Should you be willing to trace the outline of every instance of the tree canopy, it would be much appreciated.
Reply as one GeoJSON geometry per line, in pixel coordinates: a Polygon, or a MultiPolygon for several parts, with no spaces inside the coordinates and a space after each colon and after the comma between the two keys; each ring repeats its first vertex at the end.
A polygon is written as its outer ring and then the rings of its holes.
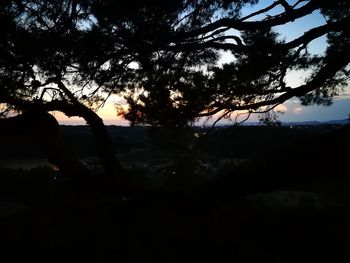
{"type": "Polygon", "coordinates": [[[0,100],[2,115],[14,110],[20,112],[32,111],[41,112],[60,111],[69,116],[82,116],[90,126],[94,134],[100,158],[106,169],[113,173],[114,154],[107,132],[95,110],[103,105],[109,96],[117,94],[126,98],[129,107],[119,112],[133,124],[147,124],[155,126],[186,126],[201,117],[215,116],[218,120],[238,111],[257,112],[267,112],[290,98],[299,97],[304,104],[330,104],[333,96],[339,93],[344,86],[348,84],[350,55],[349,20],[350,3],[345,0],[334,1],[326,0],[276,0],[271,2],[254,0],[185,0],[163,1],[130,0],[122,4],[112,0],[5,0],[0,3],[0,100]],[[324,19],[316,26],[306,29],[304,33],[291,39],[285,40],[277,29],[281,26],[295,23],[308,16],[316,14],[324,19]],[[303,71],[306,77],[304,83],[292,87],[287,81],[288,74],[296,70],[303,71]],[[321,37],[326,38],[325,51],[316,54],[308,50],[311,42],[321,37]],[[218,64],[222,52],[231,53],[235,59],[223,65],[218,64]]]}
{"type": "Polygon", "coordinates": [[[237,110],[257,111],[269,109],[295,96],[301,98],[304,103],[328,104],[348,78],[349,48],[349,15],[350,4],[346,1],[274,1],[269,3],[253,0],[230,1],[222,0],[210,1],[204,0],[198,1],[178,0],[169,2],[133,0],[122,6],[115,1],[88,0],[42,1],[19,0],[15,1],[2,1],[0,12],[1,23],[0,66],[1,102],[20,110],[28,106],[39,105],[46,110],[59,110],[68,115],[83,115],[76,105],[84,104],[89,107],[96,107],[112,94],[125,94],[130,107],[123,115],[133,123],[160,125],[185,125],[199,117],[221,113],[224,117],[237,110]],[[290,23],[316,12],[325,18],[319,25],[307,30],[301,35],[287,41],[279,37],[276,27],[290,23]],[[290,87],[285,79],[289,71],[301,69],[311,72],[306,82],[297,87],[290,87]],[[323,54],[312,54],[307,48],[313,40],[323,36],[327,38],[326,49],[323,54]],[[235,59],[230,63],[218,66],[217,62],[221,51],[231,52],[235,59]]]}
{"type": "MultiPolygon", "coordinates": [[[[197,25],[185,28],[174,26],[169,43],[162,51],[154,54],[153,60],[157,66],[151,69],[152,74],[145,76],[147,83],[143,82],[141,95],[134,98],[130,96],[131,111],[125,114],[132,122],[163,124],[173,119],[179,120],[192,121],[199,117],[216,115],[219,119],[227,116],[236,111],[245,110],[249,113],[256,112],[267,112],[292,97],[299,97],[303,104],[318,104],[329,105],[334,95],[339,94],[344,86],[348,85],[349,73],[349,14],[349,3],[344,1],[275,1],[266,6],[258,1],[219,1],[209,5],[215,10],[207,20],[196,17],[197,25]],[[277,26],[294,23],[312,14],[323,16],[323,21],[317,26],[305,30],[303,34],[288,41],[282,38],[277,26]],[[293,71],[300,71],[306,77],[304,83],[293,87],[287,81],[287,75],[293,71]],[[326,37],[325,52],[316,54],[309,50],[310,43],[320,37],[326,37]],[[230,52],[234,57],[233,62],[218,66],[217,54],[222,51],[230,52]],[[259,10],[246,14],[246,5],[259,6],[259,10]],[[159,65],[168,65],[163,68],[159,65]]],[[[182,14],[185,19],[191,19],[191,15],[195,16],[197,8],[182,14]]],[[[140,61],[141,70],[145,69],[144,62],[140,61]]]]}

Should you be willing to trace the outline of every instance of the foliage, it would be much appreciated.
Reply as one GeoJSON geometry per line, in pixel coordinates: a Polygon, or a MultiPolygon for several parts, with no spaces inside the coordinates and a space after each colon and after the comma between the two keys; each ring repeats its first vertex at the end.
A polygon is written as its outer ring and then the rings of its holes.
{"type": "MultiPolygon", "coordinates": [[[[112,174],[116,171],[113,147],[102,121],[94,111],[104,105],[109,96],[116,94],[124,96],[128,104],[128,109],[121,108],[120,113],[133,124],[174,127],[184,127],[195,122],[199,117],[229,118],[242,112],[253,113],[266,113],[278,105],[294,97],[299,97],[304,104],[330,104],[333,96],[337,95],[348,82],[350,53],[349,28],[349,2],[344,0],[334,1],[318,1],[314,0],[298,1],[275,1],[269,5],[262,1],[252,0],[231,1],[227,0],[175,0],[170,3],[162,1],[131,0],[122,5],[113,0],[22,0],[12,1],[4,0],[0,5],[0,68],[0,108],[4,116],[11,110],[39,112],[60,111],[69,116],[82,116],[90,126],[96,143],[96,150],[107,173],[112,174]],[[278,27],[291,23],[315,13],[321,14],[325,21],[291,40],[284,40],[278,32],[278,27]],[[289,72],[296,70],[309,73],[303,84],[293,87],[285,81],[289,72]],[[327,37],[326,51],[321,54],[312,54],[308,49],[312,41],[320,37],[327,37]],[[235,56],[232,62],[222,65],[217,64],[223,51],[235,56]]],[[[267,118],[266,123],[271,125],[271,118],[267,118]]]]}
{"type": "Polygon", "coordinates": [[[125,94],[130,109],[122,114],[133,123],[173,126],[184,126],[202,116],[211,116],[220,113],[225,116],[239,110],[255,111],[264,106],[274,106],[294,96],[301,97],[303,103],[329,104],[333,96],[339,93],[341,86],[347,84],[349,74],[346,67],[349,60],[348,1],[277,1],[268,6],[255,0],[227,1],[222,0],[210,1],[205,0],[197,1],[177,0],[172,2],[133,0],[122,6],[116,1],[84,0],[69,1],[22,0],[18,1],[2,1],[0,8],[0,18],[2,24],[0,46],[0,66],[1,102],[20,110],[37,105],[48,110],[59,110],[69,115],[81,115],[80,111],[67,107],[72,104],[82,103],[93,108],[99,107],[112,94],[125,94]],[[302,35],[290,41],[281,40],[274,27],[293,22],[316,11],[321,12],[327,22],[308,30],[302,35]],[[296,69],[307,69],[312,71],[308,80],[298,87],[289,87],[285,80],[287,73],[296,69]],[[308,51],[308,46],[315,38],[327,36],[328,44],[325,54],[312,55],[308,51]],[[232,62],[218,67],[217,62],[221,51],[231,52],[236,59],[232,62]],[[246,14],[246,7],[258,5],[258,11],[246,14]],[[275,15],[276,8],[283,11],[275,15]]]}
{"type": "MultiPolygon", "coordinates": [[[[284,1],[277,1],[266,7],[244,16],[242,12],[247,3],[243,1],[234,1],[216,7],[221,16],[215,17],[214,12],[210,22],[203,20],[198,28],[183,29],[179,30],[175,27],[168,46],[156,51],[151,61],[163,67],[153,67],[151,73],[144,77],[136,92],[127,97],[130,109],[124,116],[133,123],[173,126],[191,124],[196,118],[212,116],[219,118],[227,117],[235,112],[243,110],[249,113],[268,111],[292,97],[300,97],[304,104],[317,104],[330,105],[333,96],[337,95],[348,82],[349,75],[347,66],[349,62],[349,33],[348,29],[349,20],[348,13],[349,3],[345,1],[328,2],[304,1],[295,1],[291,3],[284,1]],[[289,41],[283,40],[275,28],[300,19],[316,11],[321,12],[325,19],[325,23],[305,31],[303,35],[289,41]],[[285,79],[292,70],[304,71],[308,77],[305,82],[295,87],[289,86],[285,79]],[[326,35],[328,45],[324,54],[311,54],[308,49],[312,41],[326,35]],[[231,52],[235,58],[233,62],[217,66],[218,56],[221,51],[231,52]],[[277,15],[272,12],[278,6],[284,10],[277,15]],[[173,73],[173,65],[178,70],[173,73]]],[[[142,71],[146,62],[142,60],[139,64],[142,71]]],[[[254,5],[258,1],[249,3],[254,5]]]]}

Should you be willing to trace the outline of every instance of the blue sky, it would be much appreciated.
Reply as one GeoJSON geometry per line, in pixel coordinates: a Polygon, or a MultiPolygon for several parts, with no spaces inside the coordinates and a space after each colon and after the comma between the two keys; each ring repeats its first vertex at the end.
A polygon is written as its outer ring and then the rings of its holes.
{"type": "MultiPolygon", "coordinates": [[[[340,95],[335,97],[331,106],[302,106],[298,99],[294,98],[286,102],[278,108],[283,109],[284,113],[279,115],[279,119],[286,122],[293,121],[325,121],[346,119],[350,113],[350,88],[348,85],[340,95]]],[[[312,28],[325,24],[326,20],[319,12],[315,12],[310,15],[304,17],[293,22],[291,22],[281,26],[274,27],[274,30],[280,33],[280,38],[289,41],[301,36],[304,32],[312,28]]],[[[312,54],[322,54],[326,48],[326,36],[321,37],[316,39],[309,44],[308,51],[312,54]]],[[[307,72],[300,72],[290,72],[288,75],[286,80],[288,85],[294,87],[302,84],[304,79],[308,76],[307,72]]],[[[260,1],[260,4],[244,9],[242,13],[246,15],[270,5],[275,1],[270,0],[266,1],[260,1]]],[[[226,63],[231,61],[235,58],[227,52],[222,54],[220,61],[222,63],[226,63]]],[[[269,15],[275,15],[284,11],[279,6],[270,11],[269,15]]],[[[252,121],[256,121],[258,117],[253,115],[250,119],[252,121]]],[[[252,20],[259,18],[260,20],[265,15],[253,18],[252,20]]],[[[294,1],[290,0],[289,3],[292,4],[296,2],[295,0],[294,1]]]]}
{"type": "Polygon", "coordinates": [[[279,119],[286,122],[290,121],[294,122],[305,121],[323,121],[336,120],[347,119],[350,113],[350,98],[336,98],[331,106],[301,106],[298,101],[289,101],[284,104],[289,109],[283,114],[281,114],[279,119]]]}

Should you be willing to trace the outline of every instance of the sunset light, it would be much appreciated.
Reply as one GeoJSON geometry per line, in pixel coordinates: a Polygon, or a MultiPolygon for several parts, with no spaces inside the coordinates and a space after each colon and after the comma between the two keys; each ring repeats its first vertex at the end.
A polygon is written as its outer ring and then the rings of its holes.
{"type": "Polygon", "coordinates": [[[350,210],[349,150],[350,146],[350,0],[344,0],[68,0],[0,0],[0,216],[1,262],[83,263],[186,262],[221,263],[226,262],[263,262],[280,263],[349,262],[350,210]]]}

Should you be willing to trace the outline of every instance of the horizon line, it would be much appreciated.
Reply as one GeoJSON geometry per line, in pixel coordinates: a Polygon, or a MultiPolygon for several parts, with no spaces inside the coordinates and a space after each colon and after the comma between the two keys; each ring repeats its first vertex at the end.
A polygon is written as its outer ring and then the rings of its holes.
{"type": "MultiPolygon", "coordinates": [[[[346,119],[342,118],[344,119],[333,119],[325,121],[312,120],[306,121],[280,121],[276,122],[279,123],[283,126],[284,125],[298,125],[325,124],[346,124],[350,123],[350,119],[346,119]]],[[[237,125],[239,126],[251,125],[252,126],[267,126],[262,123],[263,122],[255,121],[248,121],[237,125]]],[[[136,126],[118,124],[106,123],[105,126],[129,127],[152,127],[149,125],[134,125],[136,126]]],[[[87,124],[79,123],[73,124],[75,123],[69,123],[65,122],[63,123],[59,123],[60,126],[90,126],[87,124]]],[[[223,124],[218,124],[213,127],[232,126],[236,125],[235,123],[234,123],[221,123],[223,124]]],[[[212,125],[206,125],[195,124],[189,126],[196,127],[212,127],[212,125]]]]}

